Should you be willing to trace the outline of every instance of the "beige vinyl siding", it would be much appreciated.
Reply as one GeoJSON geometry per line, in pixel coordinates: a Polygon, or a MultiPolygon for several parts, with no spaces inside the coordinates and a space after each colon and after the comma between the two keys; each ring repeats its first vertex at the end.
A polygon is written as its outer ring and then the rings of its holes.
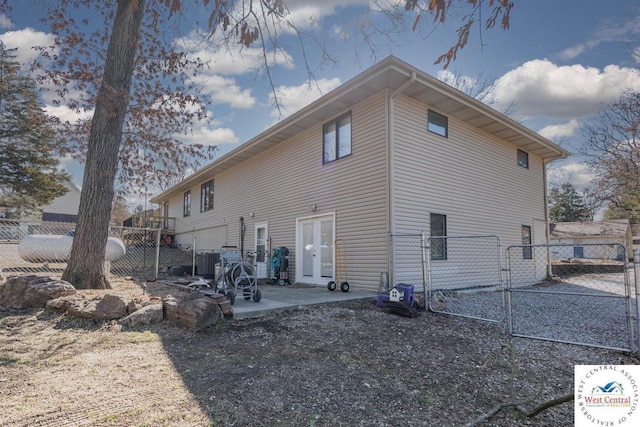
{"type": "MultiPolygon", "coordinates": [[[[447,239],[447,260],[430,262],[433,289],[450,289],[484,287],[497,287],[500,283],[500,242],[503,249],[510,245],[521,244],[521,225],[534,226],[534,218],[544,218],[544,197],[543,164],[541,159],[529,154],[529,169],[517,165],[517,147],[450,117],[448,121],[448,139],[427,131],[427,106],[400,96],[395,103],[394,153],[392,169],[394,206],[393,217],[394,233],[418,233],[425,230],[429,238],[431,213],[446,215],[448,236],[496,235],[501,238],[494,243],[483,239],[447,239]]],[[[419,266],[406,266],[400,275],[416,274],[419,266]]],[[[532,259],[519,262],[533,263],[532,259]]]]}
{"type": "Polygon", "coordinates": [[[449,118],[449,134],[447,139],[427,131],[427,106],[400,96],[395,103],[395,132],[393,165],[394,187],[392,193],[395,205],[393,214],[395,232],[418,232],[429,229],[429,213],[447,214],[447,234],[452,235],[497,234],[503,239],[503,244],[520,244],[521,225],[533,225],[533,218],[544,218],[543,160],[529,153],[529,169],[517,165],[517,147],[450,117],[449,118]]]}
{"type": "Polygon", "coordinates": [[[387,270],[387,237],[388,227],[385,95],[380,93],[352,107],[352,154],[327,164],[323,164],[322,125],[315,126],[240,164],[214,177],[214,210],[199,213],[200,189],[199,184],[191,188],[192,200],[191,217],[182,217],[182,195],[171,200],[169,212],[176,212],[177,241],[188,237],[193,228],[200,231],[226,225],[228,244],[240,246],[240,217],[244,218],[246,229],[244,240],[244,250],[254,250],[255,224],[267,222],[271,248],[285,246],[289,248],[290,277],[295,277],[295,255],[296,219],[312,216],[335,214],[336,237],[345,238],[348,276],[351,287],[377,290],[380,273],[387,270]],[[304,207],[316,204],[316,212],[310,212],[304,207]]]}

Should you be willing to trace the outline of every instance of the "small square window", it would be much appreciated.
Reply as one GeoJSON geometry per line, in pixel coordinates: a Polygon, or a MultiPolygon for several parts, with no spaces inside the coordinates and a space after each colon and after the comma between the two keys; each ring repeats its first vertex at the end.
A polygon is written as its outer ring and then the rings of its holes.
{"type": "Polygon", "coordinates": [[[529,168],[529,164],[528,153],[518,149],[517,152],[517,159],[518,165],[525,168],[529,168]]]}
{"type": "Polygon", "coordinates": [[[430,110],[428,110],[428,130],[431,132],[446,138],[448,137],[448,119],[447,117],[430,110]]]}

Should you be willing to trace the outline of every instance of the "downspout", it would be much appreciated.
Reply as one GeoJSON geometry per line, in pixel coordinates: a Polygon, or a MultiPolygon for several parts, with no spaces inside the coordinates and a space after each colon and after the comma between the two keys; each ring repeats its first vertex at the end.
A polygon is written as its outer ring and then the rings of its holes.
{"type": "Polygon", "coordinates": [[[240,255],[242,259],[244,256],[244,247],[245,229],[245,225],[244,218],[240,216],[240,255]]]}
{"type": "MultiPolygon", "coordinates": [[[[387,173],[388,181],[387,186],[388,208],[389,233],[395,232],[395,203],[393,195],[393,190],[395,185],[394,170],[394,144],[395,134],[394,129],[395,115],[394,98],[405,90],[408,86],[416,81],[416,72],[412,71],[408,80],[389,95],[388,100],[387,125],[387,148],[388,152],[387,157],[387,173]]],[[[389,279],[390,287],[394,283],[393,274],[391,250],[390,238],[387,238],[387,252],[389,279]]]]}

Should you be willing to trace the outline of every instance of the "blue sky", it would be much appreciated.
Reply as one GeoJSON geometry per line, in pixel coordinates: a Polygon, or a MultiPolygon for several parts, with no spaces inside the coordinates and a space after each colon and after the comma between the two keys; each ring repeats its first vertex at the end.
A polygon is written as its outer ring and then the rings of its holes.
{"type": "MultiPolygon", "coordinates": [[[[286,112],[291,113],[359,73],[380,59],[392,54],[434,76],[444,78],[448,72],[473,81],[480,76],[495,77],[494,106],[498,111],[515,104],[514,118],[574,153],[581,143],[580,124],[615,100],[626,90],[640,91],[640,4],[635,0],[621,0],[605,3],[594,0],[516,0],[511,15],[511,28],[506,31],[496,29],[480,32],[475,26],[469,43],[445,72],[441,65],[433,65],[435,59],[455,42],[460,17],[454,13],[445,24],[436,25],[432,33],[406,31],[393,45],[372,53],[351,37],[346,42],[340,39],[339,25],[347,20],[357,20],[376,9],[369,0],[290,0],[287,4],[297,25],[311,35],[327,43],[327,48],[338,58],[337,62],[314,70],[316,84],[309,86],[300,50],[291,35],[282,38],[281,60],[271,68],[275,85],[281,95],[280,101],[286,112]]],[[[259,51],[253,48],[231,55],[200,44],[198,54],[210,59],[212,65],[206,76],[205,89],[214,101],[210,107],[211,125],[200,124],[195,126],[189,140],[219,146],[218,156],[236,147],[269,127],[281,118],[273,108],[269,84],[262,73],[256,73],[254,65],[259,51]]],[[[0,16],[0,38],[8,48],[18,47],[19,59],[27,62],[36,56],[30,46],[51,43],[52,37],[46,25],[39,22],[38,6],[42,1],[21,0],[12,2],[15,9],[11,16],[0,16]]],[[[592,177],[577,155],[551,166],[551,183],[569,180],[580,187],[589,184],[592,177]]],[[[63,158],[62,163],[72,174],[77,185],[82,185],[82,166],[63,158]]],[[[304,46],[313,66],[317,65],[318,52],[308,38],[304,46]]],[[[65,117],[74,114],[62,108],[48,105],[46,111],[65,117]]],[[[186,39],[193,34],[185,30],[186,39]]]]}

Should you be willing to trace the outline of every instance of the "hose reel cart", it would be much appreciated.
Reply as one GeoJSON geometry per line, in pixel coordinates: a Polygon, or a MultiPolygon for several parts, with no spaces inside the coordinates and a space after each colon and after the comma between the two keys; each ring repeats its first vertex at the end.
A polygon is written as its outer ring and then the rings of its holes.
{"type": "Polygon", "coordinates": [[[241,293],[246,301],[252,299],[256,302],[261,301],[261,291],[258,289],[256,271],[255,266],[250,263],[243,260],[241,252],[234,246],[222,246],[220,250],[221,273],[216,282],[216,290],[226,296],[233,305],[236,297],[241,293]]]}
{"type": "Polygon", "coordinates": [[[271,278],[271,285],[279,284],[281,287],[290,283],[288,275],[288,261],[289,249],[286,247],[277,247],[273,249],[271,258],[270,262],[272,271],[274,277],[271,278]]]}

